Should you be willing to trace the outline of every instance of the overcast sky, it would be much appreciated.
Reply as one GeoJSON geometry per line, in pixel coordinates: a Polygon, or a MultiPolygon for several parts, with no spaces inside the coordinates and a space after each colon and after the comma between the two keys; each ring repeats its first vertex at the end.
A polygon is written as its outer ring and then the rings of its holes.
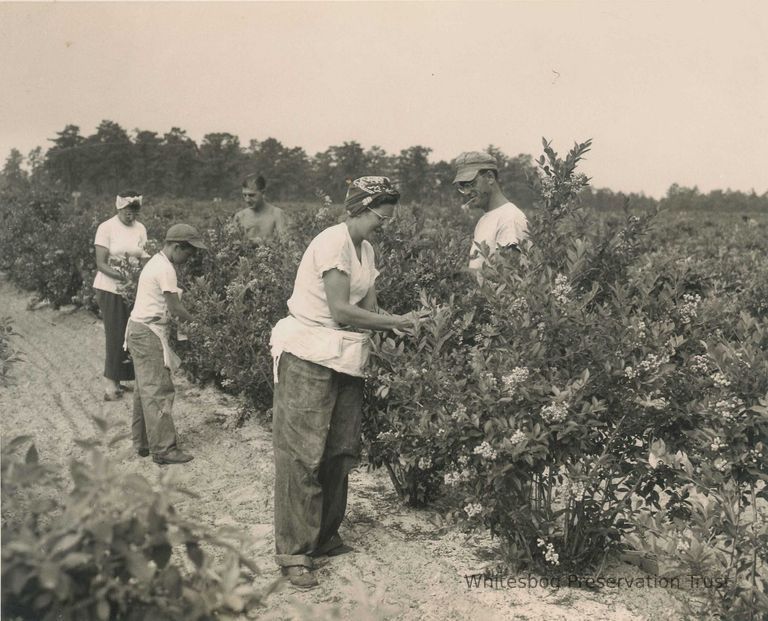
{"type": "Polygon", "coordinates": [[[417,144],[433,148],[432,160],[453,158],[459,152],[494,144],[510,155],[540,152],[542,135],[553,140],[557,150],[564,151],[576,140],[595,140],[584,169],[596,186],[661,196],[673,182],[707,191],[716,188],[768,192],[768,1],[756,0],[649,2],[559,2],[540,0],[535,2],[303,3],[0,3],[0,156],[4,159],[13,146],[25,152],[55,136],[67,124],[79,125],[83,134],[92,133],[103,118],[115,121],[130,131],[139,128],[162,133],[177,125],[198,141],[208,132],[227,131],[239,136],[243,144],[273,136],[287,146],[302,146],[311,155],[344,141],[355,140],[367,148],[377,144],[392,153],[417,144]]]}

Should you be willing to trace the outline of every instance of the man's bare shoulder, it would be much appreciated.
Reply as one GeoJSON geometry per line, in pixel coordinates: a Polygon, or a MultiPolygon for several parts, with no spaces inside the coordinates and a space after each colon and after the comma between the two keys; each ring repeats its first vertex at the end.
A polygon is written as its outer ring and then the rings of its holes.
{"type": "Polygon", "coordinates": [[[240,220],[247,215],[247,213],[250,209],[249,207],[245,207],[236,212],[233,217],[238,220],[240,220]]]}

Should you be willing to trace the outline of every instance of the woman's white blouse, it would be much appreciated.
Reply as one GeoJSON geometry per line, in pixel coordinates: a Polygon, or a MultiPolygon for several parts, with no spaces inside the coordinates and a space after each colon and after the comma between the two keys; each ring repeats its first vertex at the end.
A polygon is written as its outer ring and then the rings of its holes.
{"type": "MultiPolygon", "coordinates": [[[[144,249],[147,239],[146,226],[135,220],[131,226],[127,226],[120,221],[119,217],[116,215],[98,226],[96,234],[94,244],[108,249],[110,257],[129,257],[144,258],[149,257],[144,249]]],[[[117,294],[118,281],[98,270],[92,287],[117,294]]]]}
{"type": "Polygon", "coordinates": [[[365,297],[379,273],[375,267],[374,249],[368,241],[363,240],[361,246],[361,257],[359,261],[346,224],[342,223],[326,229],[314,238],[306,250],[299,265],[292,295],[287,302],[290,313],[304,323],[317,324],[332,328],[340,327],[332,318],[325,291],[323,275],[331,269],[338,269],[350,277],[350,304],[357,304],[365,297]]]}
{"type": "Polygon", "coordinates": [[[313,239],[303,256],[298,270],[292,295],[287,304],[291,315],[276,323],[271,335],[274,381],[278,382],[279,357],[286,351],[302,359],[322,365],[348,375],[363,376],[370,349],[369,332],[344,331],[332,317],[325,292],[323,275],[330,270],[338,269],[350,277],[350,304],[358,304],[373,286],[379,273],[376,269],[374,251],[369,242],[363,241],[359,261],[346,224],[342,223],[328,228],[313,239]]]}

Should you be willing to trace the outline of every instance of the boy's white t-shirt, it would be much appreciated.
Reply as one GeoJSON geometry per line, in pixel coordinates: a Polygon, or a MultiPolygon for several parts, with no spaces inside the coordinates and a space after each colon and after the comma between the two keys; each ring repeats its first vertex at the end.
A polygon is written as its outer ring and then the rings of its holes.
{"type": "MultiPolygon", "coordinates": [[[[119,216],[115,216],[101,223],[97,229],[94,244],[107,248],[110,256],[119,257],[131,257],[142,258],[148,256],[144,251],[144,247],[147,241],[147,234],[145,226],[136,220],[131,226],[127,226],[120,221],[119,216]]],[[[98,270],[93,283],[93,288],[117,294],[118,281],[98,270]]]]}
{"type": "Polygon", "coordinates": [[[487,244],[491,252],[495,252],[497,248],[519,243],[527,237],[528,222],[524,213],[510,201],[484,214],[478,221],[475,227],[472,246],[470,250],[470,258],[469,267],[473,269],[479,269],[483,264],[485,260],[479,251],[478,244],[483,242],[487,244]]]}
{"type": "Polygon", "coordinates": [[[170,317],[163,292],[176,293],[181,293],[181,289],[178,287],[176,270],[168,258],[161,251],[156,254],[147,262],[140,275],[137,288],[135,304],[130,316],[130,320],[141,323],[156,323],[163,324],[167,323],[170,317]]]}

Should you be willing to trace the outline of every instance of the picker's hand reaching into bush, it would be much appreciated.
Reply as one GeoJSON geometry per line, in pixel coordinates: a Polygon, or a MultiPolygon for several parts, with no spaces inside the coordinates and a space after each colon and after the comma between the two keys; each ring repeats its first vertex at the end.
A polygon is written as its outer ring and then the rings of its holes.
{"type": "Polygon", "coordinates": [[[398,325],[393,329],[397,332],[410,332],[416,329],[420,323],[424,321],[430,314],[429,309],[419,309],[421,310],[411,312],[401,315],[394,315],[399,319],[398,325]]]}

